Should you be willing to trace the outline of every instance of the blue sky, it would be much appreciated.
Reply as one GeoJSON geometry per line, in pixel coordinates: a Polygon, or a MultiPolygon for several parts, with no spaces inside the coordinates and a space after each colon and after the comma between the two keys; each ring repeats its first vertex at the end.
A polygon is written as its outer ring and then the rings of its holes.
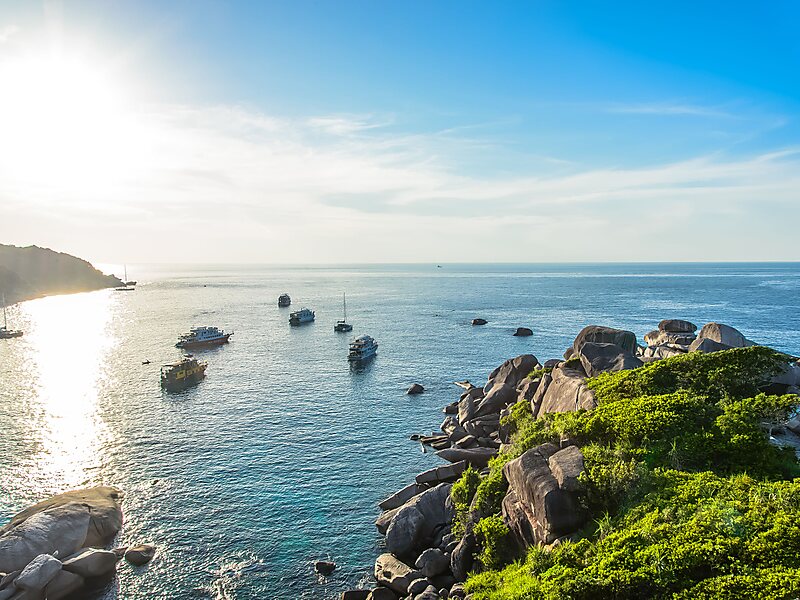
{"type": "MultiPolygon", "coordinates": [[[[61,132],[82,144],[66,179],[46,161],[37,164],[35,181],[20,178],[0,188],[0,215],[20,221],[11,242],[49,244],[101,260],[337,261],[353,261],[349,237],[362,237],[372,248],[375,261],[734,260],[798,260],[793,240],[800,209],[800,130],[798,124],[800,48],[795,31],[800,12],[798,3],[690,2],[314,2],[106,1],[38,2],[7,0],[0,7],[0,65],[43,50],[73,57],[86,74],[84,89],[119,89],[114,105],[98,103],[97,110],[57,113],[95,135],[82,136],[74,128],[61,132]],[[216,223],[215,239],[224,247],[189,254],[155,223],[168,215],[204,229],[216,223]],[[102,185],[73,176],[77,171],[92,179],[88,161],[111,154],[119,143],[118,160],[102,185]],[[66,220],[82,233],[76,238],[57,226],[66,220]],[[136,241],[144,233],[155,241],[145,250],[136,241]],[[416,231],[413,245],[405,232],[416,231]]],[[[71,144],[48,133],[40,142],[67,152],[71,144]]],[[[0,106],[7,119],[27,105],[22,95],[17,105],[0,106]]],[[[5,156],[21,161],[8,139],[5,156]]],[[[78,106],[93,105],[73,91],[78,106]]],[[[43,104],[39,109],[54,114],[61,110],[43,104]]]]}

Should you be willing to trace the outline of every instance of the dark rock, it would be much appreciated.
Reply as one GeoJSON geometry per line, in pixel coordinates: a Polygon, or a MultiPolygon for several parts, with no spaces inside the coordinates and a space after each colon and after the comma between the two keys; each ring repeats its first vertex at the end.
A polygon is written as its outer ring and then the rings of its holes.
{"type": "Polygon", "coordinates": [[[314,563],[315,572],[319,574],[324,576],[328,576],[332,574],[335,570],[336,566],[335,562],[331,561],[319,560],[314,563]]]}
{"type": "MultiPolygon", "coordinates": [[[[77,574],[62,570],[48,583],[44,590],[44,597],[48,600],[61,600],[69,596],[82,588],[85,584],[84,578],[77,574]]],[[[13,599],[17,600],[18,596],[13,599]]]]}
{"type": "Polygon", "coordinates": [[[557,359],[547,359],[543,365],[544,369],[552,369],[558,367],[562,362],[561,360],[557,359]]]}
{"type": "Polygon", "coordinates": [[[631,353],[614,344],[587,342],[582,345],[578,353],[584,369],[588,376],[593,377],[602,372],[626,370],[640,367],[644,364],[631,353]]]}
{"type": "Polygon", "coordinates": [[[451,554],[450,561],[450,569],[456,581],[465,581],[468,573],[472,568],[474,558],[473,555],[477,545],[477,541],[473,533],[467,533],[457,545],[451,554]]]}
{"type": "Polygon", "coordinates": [[[154,558],[156,551],[156,547],[148,544],[140,544],[142,545],[131,546],[126,552],[124,556],[125,560],[131,564],[137,566],[142,566],[148,563],[154,558]]]}
{"type": "Polygon", "coordinates": [[[487,466],[490,459],[497,455],[497,450],[492,448],[478,448],[465,449],[453,448],[442,450],[436,452],[437,456],[445,460],[452,462],[466,461],[470,465],[477,468],[482,468],[487,466]]]}
{"type": "Polygon", "coordinates": [[[478,326],[487,324],[486,320],[482,318],[476,318],[471,321],[473,326],[478,326]]]}
{"type": "Polygon", "coordinates": [[[443,483],[416,496],[400,508],[393,516],[386,531],[386,537],[385,541],[387,550],[399,556],[407,555],[425,541],[433,539],[436,531],[450,524],[453,516],[453,506],[448,502],[451,484],[443,483]]]}
{"type": "Polygon", "coordinates": [[[514,334],[512,335],[519,337],[525,337],[532,336],[533,334],[532,330],[530,328],[522,327],[518,327],[514,334]]]}
{"type": "MultiPolygon", "coordinates": [[[[537,417],[540,411],[544,397],[549,386],[552,382],[552,373],[544,373],[538,387],[531,400],[531,407],[533,416],[537,417]]],[[[510,441],[507,439],[503,441],[510,441]]]]}
{"type": "Polygon", "coordinates": [[[658,330],[650,332],[644,336],[645,343],[649,346],[657,346],[671,344],[686,346],[690,345],[697,337],[692,333],[683,333],[669,332],[658,330]]]}
{"type": "Polygon", "coordinates": [[[417,383],[413,383],[408,389],[406,393],[409,395],[415,395],[422,394],[424,391],[424,387],[417,383]]]}
{"type": "Polygon", "coordinates": [[[375,522],[375,524],[380,534],[385,535],[387,531],[392,519],[397,513],[401,507],[388,510],[382,513],[375,522]]]}
{"type": "Polygon", "coordinates": [[[434,485],[445,482],[453,482],[458,479],[467,467],[466,461],[460,461],[455,463],[446,465],[439,466],[424,472],[416,476],[416,484],[432,484],[434,485]]]}
{"type": "Polygon", "coordinates": [[[491,372],[488,378],[488,382],[494,382],[498,384],[506,384],[514,388],[535,369],[541,367],[537,358],[530,354],[525,354],[505,361],[498,367],[491,372]]]}
{"type": "Polygon", "coordinates": [[[422,492],[425,488],[416,483],[412,483],[393,494],[379,503],[378,506],[384,511],[390,510],[401,506],[418,494],[422,492]]]}
{"type": "Polygon", "coordinates": [[[339,600],[367,600],[370,594],[370,590],[362,589],[356,589],[343,592],[342,593],[339,600]]]}
{"type": "Polygon", "coordinates": [[[463,599],[466,595],[463,584],[461,583],[455,583],[450,589],[450,594],[451,598],[459,598],[463,599]]]}
{"type": "Polygon", "coordinates": [[[499,413],[501,409],[505,408],[506,406],[515,402],[517,397],[517,393],[515,387],[506,383],[500,383],[494,385],[484,398],[476,405],[473,418],[495,414],[499,413]]]}
{"type": "Polygon", "coordinates": [[[415,567],[421,571],[426,578],[431,578],[446,572],[449,568],[449,559],[439,548],[429,548],[422,552],[415,563],[415,567]]]}
{"type": "Polygon", "coordinates": [[[590,325],[581,330],[573,343],[573,348],[576,353],[580,352],[582,346],[586,343],[610,343],[619,346],[631,354],[635,354],[637,345],[636,336],[633,332],[595,325],[590,325]]]}
{"type": "Polygon", "coordinates": [[[368,596],[368,600],[397,600],[398,596],[393,591],[388,588],[384,587],[378,587],[371,591],[370,595],[368,596]]]}
{"type": "Polygon", "coordinates": [[[699,337],[689,346],[689,352],[694,352],[696,351],[706,353],[710,353],[732,349],[733,347],[707,338],[699,337]]]}
{"type": "Polygon", "coordinates": [[[660,321],[657,328],[661,331],[675,333],[693,333],[697,330],[697,326],[688,321],[677,319],[667,319],[660,321]]]}
{"type": "Polygon", "coordinates": [[[22,569],[19,569],[3,575],[0,579],[0,590],[5,589],[20,573],[22,569]]]}
{"type": "Polygon", "coordinates": [[[407,593],[415,596],[422,593],[429,587],[430,583],[427,578],[423,577],[422,578],[416,579],[411,582],[408,587],[407,593]]]}
{"type": "Polygon", "coordinates": [[[573,347],[568,347],[563,354],[563,356],[564,360],[568,360],[574,356],[575,352],[573,347]]]}
{"type": "MultiPolygon", "coordinates": [[[[595,395],[587,386],[582,372],[566,367],[560,367],[553,370],[551,374],[552,379],[543,394],[534,416],[550,413],[576,411],[581,409],[590,410],[597,406],[595,395]]],[[[535,397],[533,403],[538,397],[538,393],[535,397]]]]}
{"type": "Polygon", "coordinates": [[[119,559],[116,553],[106,550],[91,548],[87,548],[71,556],[64,560],[62,566],[63,570],[79,575],[86,578],[93,577],[99,577],[108,573],[114,570],[119,559]]]}
{"type": "Polygon", "coordinates": [[[458,402],[454,402],[452,403],[447,405],[443,408],[443,412],[446,414],[458,414],[458,410],[459,404],[458,402]]]}

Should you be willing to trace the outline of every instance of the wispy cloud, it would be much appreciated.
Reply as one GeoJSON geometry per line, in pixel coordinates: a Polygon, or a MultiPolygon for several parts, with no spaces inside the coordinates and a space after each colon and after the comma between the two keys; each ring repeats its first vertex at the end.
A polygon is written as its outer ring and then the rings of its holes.
{"type": "Polygon", "coordinates": [[[348,135],[384,127],[391,125],[392,119],[377,120],[371,116],[348,116],[336,115],[334,116],[324,116],[312,117],[306,120],[306,124],[312,129],[317,130],[334,135],[348,135]]]}
{"type": "Polygon", "coordinates": [[[659,102],[661,103],[613,104],[605,106],[606,112],[621,114],[633,114],[663,116],[688,116],[712,118],[723,118],[727,119],[738,118],[736,114],[720,107],[700,105],[696,104],[677,102],[659,102]]]}

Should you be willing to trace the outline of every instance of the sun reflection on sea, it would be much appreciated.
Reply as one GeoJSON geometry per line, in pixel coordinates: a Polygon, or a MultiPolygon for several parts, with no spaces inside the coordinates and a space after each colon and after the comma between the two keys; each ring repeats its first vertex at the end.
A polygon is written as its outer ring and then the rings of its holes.
{"type": "Polygon", "coordinates": [[[45,298],[22,304],[28,326],[25,337],[28,345],[32,374],[35,379],[34,392],[27,412],[39,429],[38,451],[31,458],[37,469],[37,476],[50,485],[74,486],[90,480],[92,469],[97,466],[99,445],[110,434],[97,413],[98,391],[107,375],[105,361],[115,342],[108,332],[113,298],[109,291],[45,298]]]}

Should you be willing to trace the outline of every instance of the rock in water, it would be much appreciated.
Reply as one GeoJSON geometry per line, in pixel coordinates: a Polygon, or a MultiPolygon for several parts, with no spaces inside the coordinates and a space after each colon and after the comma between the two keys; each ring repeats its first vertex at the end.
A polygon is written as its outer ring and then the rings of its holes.
{"type": "Polygon", "coordinates": [[[420,394],[424,392],[424,387],[417,383],[413,383],[408,389],[406,393],[409,395],[415,395],[420,394]]]}
{"type": "Polygon", "coordinates": [[[474,326],[478,326],[487,324],[487,320],[480,318],[476,318],[472,320],[472,325],[474,326]]]}
{"type": "Polygon", "coordinates": [[[315,562],[314,567],[316,572],[323,576],[327,576],[332,574],[336,568],[336,564],[331,561],[327,561],[321,560],[315,562]]]}
{"type": "Polygon", "coordinates": [[[533,334],[532,330],[530,328],[522,327],[518,327],[514,334],[512,335],[519,337],[525,337],[532,336],[533,334]]]}
{"type": "Polygon", "coordinates": [[[141,566],[149,562],[155,556],[156,550],[155,546],[144,544],[130,547],[125,553],[124,557],[126,561],[136,566],[141,566]]]}

